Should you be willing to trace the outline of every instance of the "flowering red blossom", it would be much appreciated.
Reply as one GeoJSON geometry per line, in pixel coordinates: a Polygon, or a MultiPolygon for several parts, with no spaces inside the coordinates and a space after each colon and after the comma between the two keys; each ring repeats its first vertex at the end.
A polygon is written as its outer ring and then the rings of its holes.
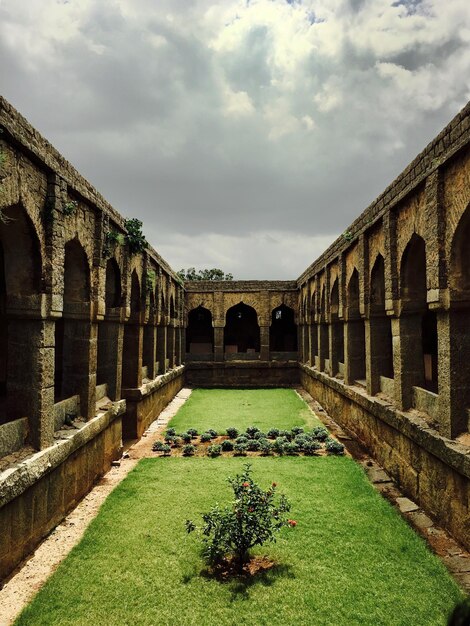
{"type": "Polygon", "coordinates": [[[276,482],[272,482],[272,486],[273,488],[277,486],[277,483],[276,482]]]}
{"type": "Polygon", "coordinates": [[[246,482],[242,483],[243,488],[244,487],[248,487],[249,486],[249,482],[246,482]]]}
{"type": "Polygon", "coordinates": [[[290,519],[289,518],[288,523],[291,527],[295,527],[297,525],[297,521],[295,520],[290,519]]]}

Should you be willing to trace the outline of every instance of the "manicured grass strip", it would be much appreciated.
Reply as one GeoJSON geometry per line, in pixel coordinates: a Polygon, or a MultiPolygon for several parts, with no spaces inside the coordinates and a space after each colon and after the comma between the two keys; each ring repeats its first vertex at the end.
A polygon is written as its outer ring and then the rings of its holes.
{"type": "Polygon", "coordinates": [[[216,459],[145,459],[110,496],[82,540],[18,620],[16,625],[31,626],[112,625],[117,624],[147,626],[158,624],[231,625],[292,625],[309,624],[322,625],[419,626],[444,625],[447,614],[462,595],[441,563],[432,555],[423,542],[373,489],[365,478],[362,469],[349,458],[253,458],[254,478],[267,487],[274,479],[293,504],[291,516],[299,522],[297,528],[284,528],[278,542],[261,548],[259,552],[277,558],[279,566],[248,584],[234,582],[224,583],[202,576],[198,544],[194,536],[185,534],[184,521],[188,518],[195,520],[217,500],[224,502],[231,494],[225,478],[242,470],[243,460],[234,458],[216,459]]]}
{"type": "Polygon", "coordinates": [[[243,432],[248,426],[255,425],[265,432],[271,428],[289,429],[293,426],[306,426],[310,428],[321,423],[315,419],[305,403],[296,393],[293,389],[255,389],[251,390],[237,389],[196,389],[171,421],[171,425],[179,432],[183,431],[190,427],[196,428],[201,432],[212,427],[222,433],[227,427],[234,426],[243,432]]]}

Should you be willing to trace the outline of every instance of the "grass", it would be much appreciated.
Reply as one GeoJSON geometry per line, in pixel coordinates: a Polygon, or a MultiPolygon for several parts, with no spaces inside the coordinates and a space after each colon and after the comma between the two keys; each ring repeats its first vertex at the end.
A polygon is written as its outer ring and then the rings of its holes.
{"type": "Polygon", "coordinates": [[[246,390],[216,389],[212,390],[202,389],[196,389],[169,424],[176,428],[177,432],[181,432],[190,427],[196,428],[200,433],[212,427],[222,433],[228,427],[235,426],[242,432],[249,426],[254,425],[264,431],[274,428],[289,429],[295,426],[306,426],[310,428],[321,423],[312,414],[304,402],[293,389],[254,389],[246,390]]]}
{"type": "Polygon", "coordinates": [[[217,500],[224,502],[232,495],[225,479],[241,470],[244,461],[236,458],[214,459],[148,459],[141,462],[109,497],[82,540],[18,619],[17,626],[71,626],[128,624],[143,626],[159,624],[229,625],[233,624],[316,625],[443,625],[452,606],[461,598],[461,594],[441,563],[433,556],[424,543],[371,487],[359,466],[347,457],[253,458],[254,478],[266,487],[273,479],[292,502],[291,516],[299,522],[295,529],[283,529],[278,542],[261,548],[259,552],[276,558],[280,566],[247,583],[242,581],[222,583],[201,574],[203,567],[196,538],[185,533],[184,522],[188,517],[199,523],[201,514],[217,500]]]}

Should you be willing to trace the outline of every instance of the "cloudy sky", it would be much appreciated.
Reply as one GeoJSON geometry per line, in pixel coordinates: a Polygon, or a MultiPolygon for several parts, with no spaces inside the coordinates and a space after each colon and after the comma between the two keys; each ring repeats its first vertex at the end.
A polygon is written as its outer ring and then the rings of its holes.
{"type": "Polygon", "coordinates": [[[0,92],[77,167],[124,216],[142,218],[147,238],[174,268],[217,266],[239,278],[295,278],[326,248],[470,99],[470,12],[468,0],[219,0],[0,0],[0,92]]]}

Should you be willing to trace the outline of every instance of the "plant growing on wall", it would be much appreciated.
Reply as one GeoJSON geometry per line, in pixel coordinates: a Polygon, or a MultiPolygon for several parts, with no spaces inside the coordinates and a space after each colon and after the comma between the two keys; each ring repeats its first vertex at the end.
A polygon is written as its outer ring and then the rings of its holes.
{"type": "Polygon", "coordinates": [[[147,270],[146,275],[145,283],[146,291],[147,293],[151,293],[155,290],[156,280],[156,272],[152,270],[147,270]]]}
{"type": "Polygon", "coordinates": [[[208,512],[202,515],[204,523],[200,529],[190,520],[185,521],[188,534],[196,530],[201,538],[203,546],[202,554],[210,565],[233,564],[238,572],[242,572],[244,567],[250,559],[250,549],[255,546],[276,541],[276,534],[285,526],[295,526],[296,522],[287,518],[286,514],[290,509],[290,504],[284,495],[276,496],[276,485],[274,481],[267,490],[263,490],[252,478],[251,464],[245,464],[243,472],[228,480],[233,490],[234,500],[224,508],[217,504],[208,512]]]}
{"type": "Polygon", "coordinates": [[[110,256],[113,251],[118,245],[121,246],[125,244],[125,238],[123,234],[113,230],[108,230],[105,234],[104,239],[103,252],[103,256],[106,257],[110,256]]]}
{"type": "Polygon", "coordinates": [[[142,222],[135,218],[125,219],[125,227],[127,231],[126,238],[127,243],[129,247],[129,250],[132,255],[136,254],[141,253],[146,250],[148,246],[148,242],[142,232],[142,222]]]}
{"type": "Polygon", "coordinates": [[[63,213],[65,216],[69,216],[75,213],[78,207],[78,202],[76,201],[69,201],[64,205],[62,209],[63,213]]]}
{"type": "Polygon", "coordinates": [[[218,280],[229,281],[233,280],[233,275],[230,273],[225,273],[221,270],[217,268],[205,269],[200,270],[196,271],[195,267],[191,267],[187,269],[182,269],[177,272],[178,277],[184,281],[193,281],[212,280],[210,281],[218,280]]]}

